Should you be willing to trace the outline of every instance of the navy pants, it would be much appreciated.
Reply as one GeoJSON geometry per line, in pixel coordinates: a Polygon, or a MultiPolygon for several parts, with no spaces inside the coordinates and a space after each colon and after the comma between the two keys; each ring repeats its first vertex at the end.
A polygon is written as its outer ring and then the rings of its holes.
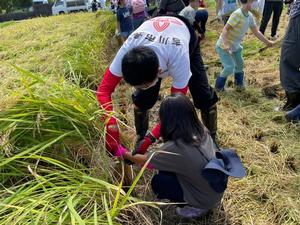
{"type": "Polygon", "coordinates": [[[159,173],[153,176],[151,183],[152,188],[153,192],[157,195],[157,198],[162,199],[167,199],[173,202],[184,202],[183,193],[182,189],[179,183],[175,174],[170,172],[160,171],[159,172],[159,173]]]}

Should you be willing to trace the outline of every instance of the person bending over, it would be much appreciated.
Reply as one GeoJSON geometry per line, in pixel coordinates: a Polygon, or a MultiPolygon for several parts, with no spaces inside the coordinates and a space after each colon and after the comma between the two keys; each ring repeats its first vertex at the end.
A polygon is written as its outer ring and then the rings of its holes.
{"type": "MultiPolygon", "coordinates": [[[[162,80],[171,75],[172,81],[171,93],[181,92],[185,95],[189,87],[193,100],[194,106],[201,110],[202,118],[204,123],[209,130],[212,137],[215,137],[217,129],[217,110],[216,105],[218,98],[213,88],[209,85],[200,52],[200,47],[198,43],[198,39],[193,28],[188,21],[184,17],[162,16],[145,21],[140,27],[131,34],[119,50],[116,56],[110,66],[106,71],[100,84],[97,91],[97,98],[101,107],[107,111],[109,116],[113,108],[111,101],[111,96],[117,86],[122,78],[130,85],[135,88],[132,98],[134,105],[134,113],[136,133],[138,134],[136,151],[144,153],[147,149],[160,135],[160,124],[157,124],[153,130],[147,133],[148,127],[149,109],[151,109],[157,101],[162,80]]],[[[114,155],[119,145],[119,130],[116,117],[109,117],[106,127],[106,149],[114,155]]]]}

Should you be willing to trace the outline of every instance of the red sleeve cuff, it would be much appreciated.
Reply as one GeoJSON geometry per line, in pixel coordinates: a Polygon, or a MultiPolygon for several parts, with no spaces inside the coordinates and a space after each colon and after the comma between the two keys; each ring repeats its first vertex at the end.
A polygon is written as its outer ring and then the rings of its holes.
{"type": "Polygon", "coordinates": [[[186,94],[188,90],[188,86],[185,87],[180,89],[173,87],[171,88],[171,92],[172,94],[180,92],[181,93],[185,95],[186,95],[186,94]]]}

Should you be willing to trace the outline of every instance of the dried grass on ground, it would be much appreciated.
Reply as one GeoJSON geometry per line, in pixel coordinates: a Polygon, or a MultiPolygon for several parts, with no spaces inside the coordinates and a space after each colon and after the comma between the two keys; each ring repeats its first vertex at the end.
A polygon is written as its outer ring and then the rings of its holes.
{"type": "MultiPolygon", "coordinates": [[[[217,225],[221,224],[286,225],[295,225],[300,223],[300,178],[299,174],[300,146],[300,129],[299,124],[290,124],[277,116],[282,116],[282,112],[276,112],[274,108],[283,104],[283,91],[274,86],[279,84],[278,62],[280,49],[276,47],[259,53],[259,49],[264,46],[250,34],[244,43],[244,53],[248,85],[246,91],[242,93],[236,92],[233,87],[228,87],[226,92],[220,95],[221,99],[219,105],[219,126],[220,146],[236,148],[248,171],[248,176],[242,180],[231,180],[221,206],[213,211],[206,217],[198,220],[182,220],[174,213],[174,206],[162,206],[162,224],[182,224],[217,225]]],[[[52,23],[48,25],[44,18],[9,24],[0,29],[1,42],[0,49],[0,57],[3,61],[17,64],[25,69],[50,75],[67,72],[72,75],[68,79],[76,81],[82,71],[89,77],[88,62],[83,59],[87,52],[75,50],[81,46],[78,39],[84,39],[95,28],[94,19],[91,14],[73,14],[48,18],[52,23]],[[34,41],[38,34],[35,35],[29,31],[36,29],[35,23],[47,25],[42,31],[55,36],[49,39],[43,35],[39,42],[34,41]],[[54,29],[60,30],[59,35],[47,28],[54,24],[58,25],[54,29]],[[75,63],[71,63],[73,70],[66,66],[69,60],[75,63]],[[12,32],[16,29],[26,31],[26,33],[12,32]],[[77,68],[76,62],[85,62],[77,68]],[[42,61],[36,59],[40,54],[42,61]],[[67,18],[55,21],[55,18],[67,18]],[[84,53],[76,55],[77,51],[84,53]],[[39,47],[41,42],[45,46],[39,47]],[[31,39],[32,45],[28,44],[31,39]],[[2,39],[4,33],[6,38],[2,39]],[[75,25],[77,29],[72,29],[75,25]]],[[[208,74],[212,85],[216,75],[221,70],[219,60],[214,50],[214,46],[223,25],[216,23],[208,24],[207,38],[202,45],[203,60],[209,65],[208,74]]],[[[17,90],[20,84],[13,82],[18,74],[9,64],[1,62],[1,102],[0,109],[8,108],[11,103],[18,100],[19,95],[6,95],[6,91],[17,90]]],[[[129,224],[159,224],[161,220],[159,210],[152,210],[147,207],[138,207],[124,213],[119,216],[117,221],[129,224]]],[[[131,87],[124,85],[115,96],[116,104],[125,104],[127,107],[122,118],[128,126],[121,126],[125,133],[124,137],[129,147],[133,146],[133,129],[132,106],[130,102],[131,87]]],[[[149,182],[152,172],[147,172],[135,188],[134,195],[142,199],[153,200],[153,196],[149,188],[149,182]]],[[[101,76],[111,57],[104,57],[101,69],[95,74],[101,76]]],[[[161,92],[162,97],[166,96],[169,92],[170,83],[167,79],[161,92]]],[[[287,17],[284,15],[281,21],[279,32],[283,35],[287,22],[287,17]]],[[[158,103],[152,111],[152,123],[157,120],[158,103]]],[[[88,200],[89,211],[85,214],[77,208],[80,215],[92,216],[92,206],[88,200]]],[[[105,199],[101,199],[96,205],[102,210],[105,206],[105,199]]],[[[110,194],[111,198],[107,202],[110,207],[115,197],[110,194]]],[[[75,148],[73,155],[82,158],[75,148]]],[[[109,46],[107,42],[101,46],[109,46]]],[[[88,50],[90,46],[84,45],[88,50]]],[[[140,170],[135,168],[136,173],[140,170]]],[[[95,54],[90,57],[94,58],[95,54]]],[[[82,85],[79,81],[78,85],[82,85]]]]}

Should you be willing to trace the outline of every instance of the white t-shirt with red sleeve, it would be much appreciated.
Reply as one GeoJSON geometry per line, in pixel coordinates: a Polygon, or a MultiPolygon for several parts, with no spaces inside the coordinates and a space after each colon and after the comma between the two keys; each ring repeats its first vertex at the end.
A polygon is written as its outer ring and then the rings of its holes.
{"type": "Polygon", "coordinates": [[[146,46],[152,49],[157,54],[159,61],[159,65],[161,73],[159,75],[160,78],[164,78],[170,75],[173,79],[172,87],[179,89],[186,87],[191,76],[190,66],[189,49],[190,34],[186,25],[179,19],[175,17],[165,17],[156,17],[145,22],[136,30],[131,34],[123,45],[119,50],[112,63],[109,69],[111,73],[119,77],[122,77],[121,63],[124,55],[133,48],[139,46],[146,46]]]}

